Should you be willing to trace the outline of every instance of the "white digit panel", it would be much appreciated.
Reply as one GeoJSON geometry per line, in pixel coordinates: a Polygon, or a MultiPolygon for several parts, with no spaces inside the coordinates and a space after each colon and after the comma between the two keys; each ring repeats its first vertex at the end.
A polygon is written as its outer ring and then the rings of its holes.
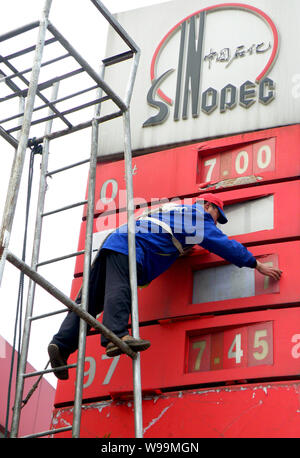
{"type": "MultiPolygon", "coordinates": [[[[214,302],[239,298],[239,299],[266,294],[279,293],[279,282],[264,276],[255,269],[245,267],[240,268],[232,264],[227,265],[222,265],[193,271],[193,304],[199,304],[209,302],[214,302]]],[[[276,255],[269,255],[256,258],[266,265],[278,267],[278,259],[276,255]]]]}
{"type": "Polygon", "coordinates": [[[229,222],[225,225],[222,225],[220,228],[226,235],[231,236],[246,234],[266,230],[270,230],[274,229],[274,195],[270,195],[265,197],[261,197],[257,199],[242,202],[227,206],[224,209],[229,222]]]}
{"type": "Polygon", "coordinates": [[[194,272],[193,281],[193,304],[209,302],[253,296],[255,295],[255,277],[253,269],[243,268],[241,269],[231,264],[229,265],[215,267],[194,272]]]}

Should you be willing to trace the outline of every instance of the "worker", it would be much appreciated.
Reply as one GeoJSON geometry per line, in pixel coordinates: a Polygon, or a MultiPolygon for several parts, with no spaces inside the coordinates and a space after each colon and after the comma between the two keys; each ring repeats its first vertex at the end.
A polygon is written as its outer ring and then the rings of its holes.
{"type": "MultiPolygon", "coordinates": [[[[198,245],[230,262],[239,267],[255,268],[258,272],[275,280],[279,280],[282,273],[280,269],[261,263],[241,243],[229,238],[217,227],[217,223],[224,224],[228,221],[224,211],[224,202],[212,192],[200,196],[193,205],[181,205],[170,203],[161,206],[136,220],[136,236],[137,286],[144,286],[148,284],[165,271],[175,262],[177,258],[198,245]]],[[[103,311],[103,325],[127,343],[132,350],[137,352],[146,350],[150,345],[149,340],[137,339],[129,335],[128,324],[131,311],[131,291],[129,277],[128,244],[128,225],[123,225],[110,234],[99,249],[91,270],[89,282],[89,297],[88,312],[95,317],[103,311]]],[[[69,311],[58,332],[53,338],[48,347],[48,351],[52,368],[66,365],[69,355],[77,350],[78,346],[79,326],[80,319],[75,312],[69,311]]],[[[106,356],[114,357],[122,353],[119,347],[101,335],[101,345],[106,347],[106,356]]],[[[68,368],[54,371],[57,377],[64,380],[68,378],[68,368]]],[[[80,304],[80,295],[75,301],[80,304]]]]}

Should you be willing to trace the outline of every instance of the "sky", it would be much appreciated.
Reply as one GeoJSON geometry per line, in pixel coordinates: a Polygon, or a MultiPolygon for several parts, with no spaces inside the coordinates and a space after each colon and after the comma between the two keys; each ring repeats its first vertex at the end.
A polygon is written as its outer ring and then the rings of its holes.
{"type": "MultiPolygon", "coordinates": [[[[53,0],[49,18],[51,22],[65,37],[82,57],[97,70],[100,61],[105,55],[107,23],[89,0],[53,0]]],[[[44,218],[41,242],[40,262],[77,251],[78,240],[82,215],[82,206],[72,210],[44,218]]],[[[88,164],[48,179],[46,196],[45,211],[56,209],[85,199],[88,170],[88,164]]],[[[6,262],[0,290],[0,334],[12,346],[14,337],[20,273],[15,267],[6,262]]],[[[49,171],[88,158],[90,151],[90,129],[86,129],[50,142],[49,171]]],[[[28,360],[37,370],[42,370],[48,362],[47,346],[52,337],[56,333],[65,314],[59,314],[54,317],[33,321],[31,332],[28,360]]],[[[0,35],[40,19],[45,0],[9,0],[2,11],[0,18],[0,35]]],[[[9,248],[16,255],[21,259],[22,255],[25,221],[25,211],[30,150],[27,150],[18,201],[9,248]]],[[[75,261],[71,259],[39,268],[39,273],[69,296],[73,277],[75,261]]],[[[2,215],[4,207],[11,168],[15,152],[13,147],[0,136],[0,210],[2,215]]],[[[33,179],[26,252],[26,261],[30,266],[40,170],[41,156],[34,157],[33,179]]],[[[65,307],[38,286],[35,295],[33,316],[62,309],[65,307]]],[[[160,3],[163,0],[107,0],[102,2],[110,12],[114,13],[160,3]]],[[[28,281],[25,277],[23,300],[23,316],[26,305],[28,281]]],[[[14,45],[16,50],[24,49],[23,37],[21,34],[14,45]]],[[[4,40],[0,45],[0,55],[8,55],[11,51],[6,49],[7,44],[4,40]]],[[[55,388],[57,380],[53,374],[47,374],[46,378],[55,388]]],[[[7,113],[0,103],[0,115],[3,120],[7,113]]],[[[5,90],[3,81],[0,85],[0,98],[5,90]]],[[[19,328],[17,334],[17,346],[19,339],[19,328]]]]}

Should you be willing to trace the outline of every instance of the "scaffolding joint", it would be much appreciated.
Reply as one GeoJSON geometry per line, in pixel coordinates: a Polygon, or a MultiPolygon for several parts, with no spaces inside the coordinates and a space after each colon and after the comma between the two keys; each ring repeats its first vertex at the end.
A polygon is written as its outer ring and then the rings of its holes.
{"type": "Polygon", "coordinates": [[[28,146],[31,150],[33,154],[40,154],[40,156],[43,152],[43,147],[40,141],[38,141],[36,137],[31,138],[33,139],[28,139],[28,146]]]}

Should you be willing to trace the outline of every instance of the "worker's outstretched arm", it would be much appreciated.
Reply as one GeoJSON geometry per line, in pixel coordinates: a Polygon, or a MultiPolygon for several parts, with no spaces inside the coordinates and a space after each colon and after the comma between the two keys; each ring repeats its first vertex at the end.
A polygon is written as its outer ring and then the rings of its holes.
{"type": "Polygon", "coordinates": [[[261,274],[272,278],[275,280],[280,280],[282,271],[276,267],[272,267],[255,259],[251,252],[246,249],[243,245],[236,241],[227,237],[220,229],[215,226],[210,215],[205,214],[205,225],[204,238],[201,246],[231,262],[239,267],[255,267],[261,274]]]}
{"type": "Polygon", "coordinates": [[[261,263],[260,261],[256,260],[257,263],[256,268],[260,273],[264,275],[274,279],[275,280],[280,280],[282,273],[282,271],[278,268],[270,266],[267,264],[261,263]]]}

